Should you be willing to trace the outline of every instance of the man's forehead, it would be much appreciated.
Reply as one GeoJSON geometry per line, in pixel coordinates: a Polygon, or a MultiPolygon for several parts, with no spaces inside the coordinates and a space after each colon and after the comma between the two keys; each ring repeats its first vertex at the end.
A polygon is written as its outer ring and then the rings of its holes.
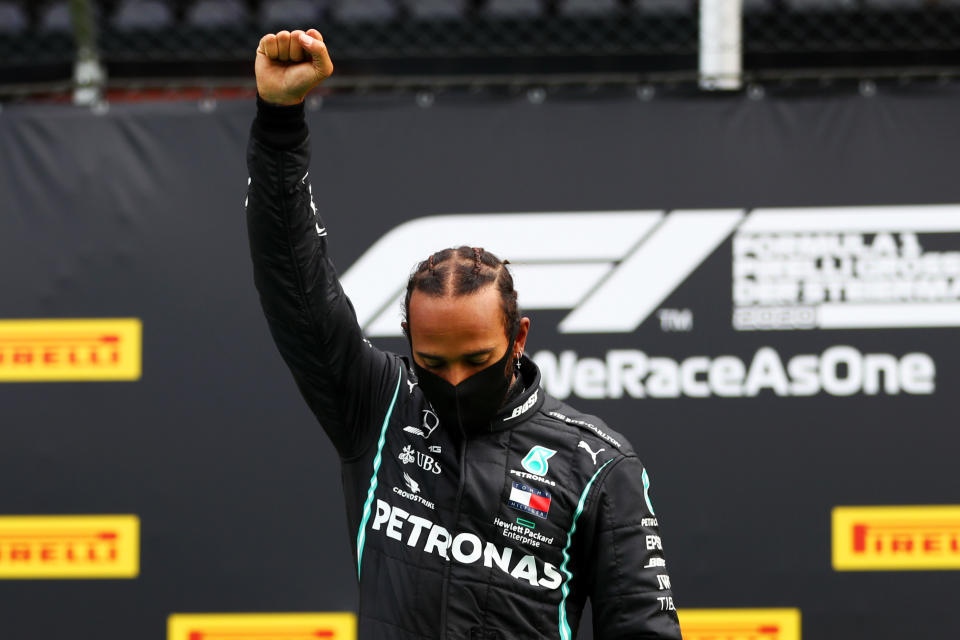
{"type": "Polygon", "coordinates": [[[504,321],[498,293],[495,287],[484,287],[476,292],[460,296],[431,296],[415,290],[411,297],[409,318],[412,337],[427,340],[494,340],[498,343],[504,335],[504,321]]]}

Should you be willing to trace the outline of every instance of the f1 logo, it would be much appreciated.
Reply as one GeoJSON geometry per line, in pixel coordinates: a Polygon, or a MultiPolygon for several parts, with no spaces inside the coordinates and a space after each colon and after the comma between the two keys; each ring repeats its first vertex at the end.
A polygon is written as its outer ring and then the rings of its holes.
{"type": "Polygon", "coordinates": [[[617,333],[634,331],[705,260],[728,238],[745,217],[745,210],[677,210],[668,215],[661,211],[483,214],[430,216],[403,223],[375,242],[342,277],[342,283],[353,304],[361,327],[369,337],[401,337],[399,310],[405,293],[406,277],[397,264],[412,266],[437,249],[466,244],[485,247],[509,261],[524,309],[573,309],[559,324],[560,333],[617,333]],[[399,274],[396,279],[383,277],[391,272],[399,274]]]}

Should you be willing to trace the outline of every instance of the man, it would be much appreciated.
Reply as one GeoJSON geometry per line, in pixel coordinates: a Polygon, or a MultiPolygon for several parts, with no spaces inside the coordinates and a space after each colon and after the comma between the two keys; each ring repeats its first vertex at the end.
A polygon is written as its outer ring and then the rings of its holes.
{"type": "Polygon", "coordinates": [[[256,54],[258,109],[249,144],[248,227],[257,288],[274,339],[302,393],[339,453],[360,594],[359,636],[377,640],[429,638],[487,640],[574,638],[586,599],[591,598],[596,639],[681,638],[645,470],[624,438],[593,417],[584,415],[545,394],[536,365],[522,354],[531,322],[519,315],[513,281],[504,263],[485,250],[465,247],[438,252],[419,265],[409,280],[403,327],[411,346],[412,360],[380,351],[365,340],[327,254],[327,228],[317,214],[308,177],[309,143],[302,102],[306,94],[334,70],[320,34],[313,29],[264,35],[256,54]]]}

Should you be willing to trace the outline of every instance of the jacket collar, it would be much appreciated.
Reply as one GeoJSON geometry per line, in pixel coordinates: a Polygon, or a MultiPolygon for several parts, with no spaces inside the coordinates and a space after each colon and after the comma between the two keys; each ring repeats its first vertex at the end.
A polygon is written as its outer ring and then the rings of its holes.
{"type": "Polygon", "coordinates": [[[546,395],[541,387],[541,374],[535,363],[525,355],[521,357],[520,376],[524,386],[524,391],[514,398],[498,411],[490,427],[492,431],[496,431],[513,427],[525,421],[537,413],[544,401],[546,395]]]}

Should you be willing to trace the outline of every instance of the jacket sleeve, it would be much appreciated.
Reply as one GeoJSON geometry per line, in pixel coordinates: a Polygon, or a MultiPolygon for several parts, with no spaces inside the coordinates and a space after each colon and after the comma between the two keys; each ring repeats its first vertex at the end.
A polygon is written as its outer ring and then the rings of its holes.
{"type": "Polygon", "coordinates": [[[593,617],[594,637],[598,640],[682,639],[674,604],[669,575],[666,569],[658,522],[649,499],[649,479],[643,466],[635,456],[628,456],[615,462],[605,479],[598,497],[589,586],[593,617]]]}
{"type": "Polygon", "coordinates": [[[402,371],[398,359],[376,349],[364,339],[351,304],[340,285],[337,274],[327,254],[327,232],[314,203],[309,175],[310,143],[302,104],[285,108],[258,100],[258,112],[252,127],[247,152],[249,179],[246,208],[249,240],[256,288],[273,338],[303,396],[341,456],[346,459],[360,454],[377,436],[391,396],[396,397],[402,371]]]}

